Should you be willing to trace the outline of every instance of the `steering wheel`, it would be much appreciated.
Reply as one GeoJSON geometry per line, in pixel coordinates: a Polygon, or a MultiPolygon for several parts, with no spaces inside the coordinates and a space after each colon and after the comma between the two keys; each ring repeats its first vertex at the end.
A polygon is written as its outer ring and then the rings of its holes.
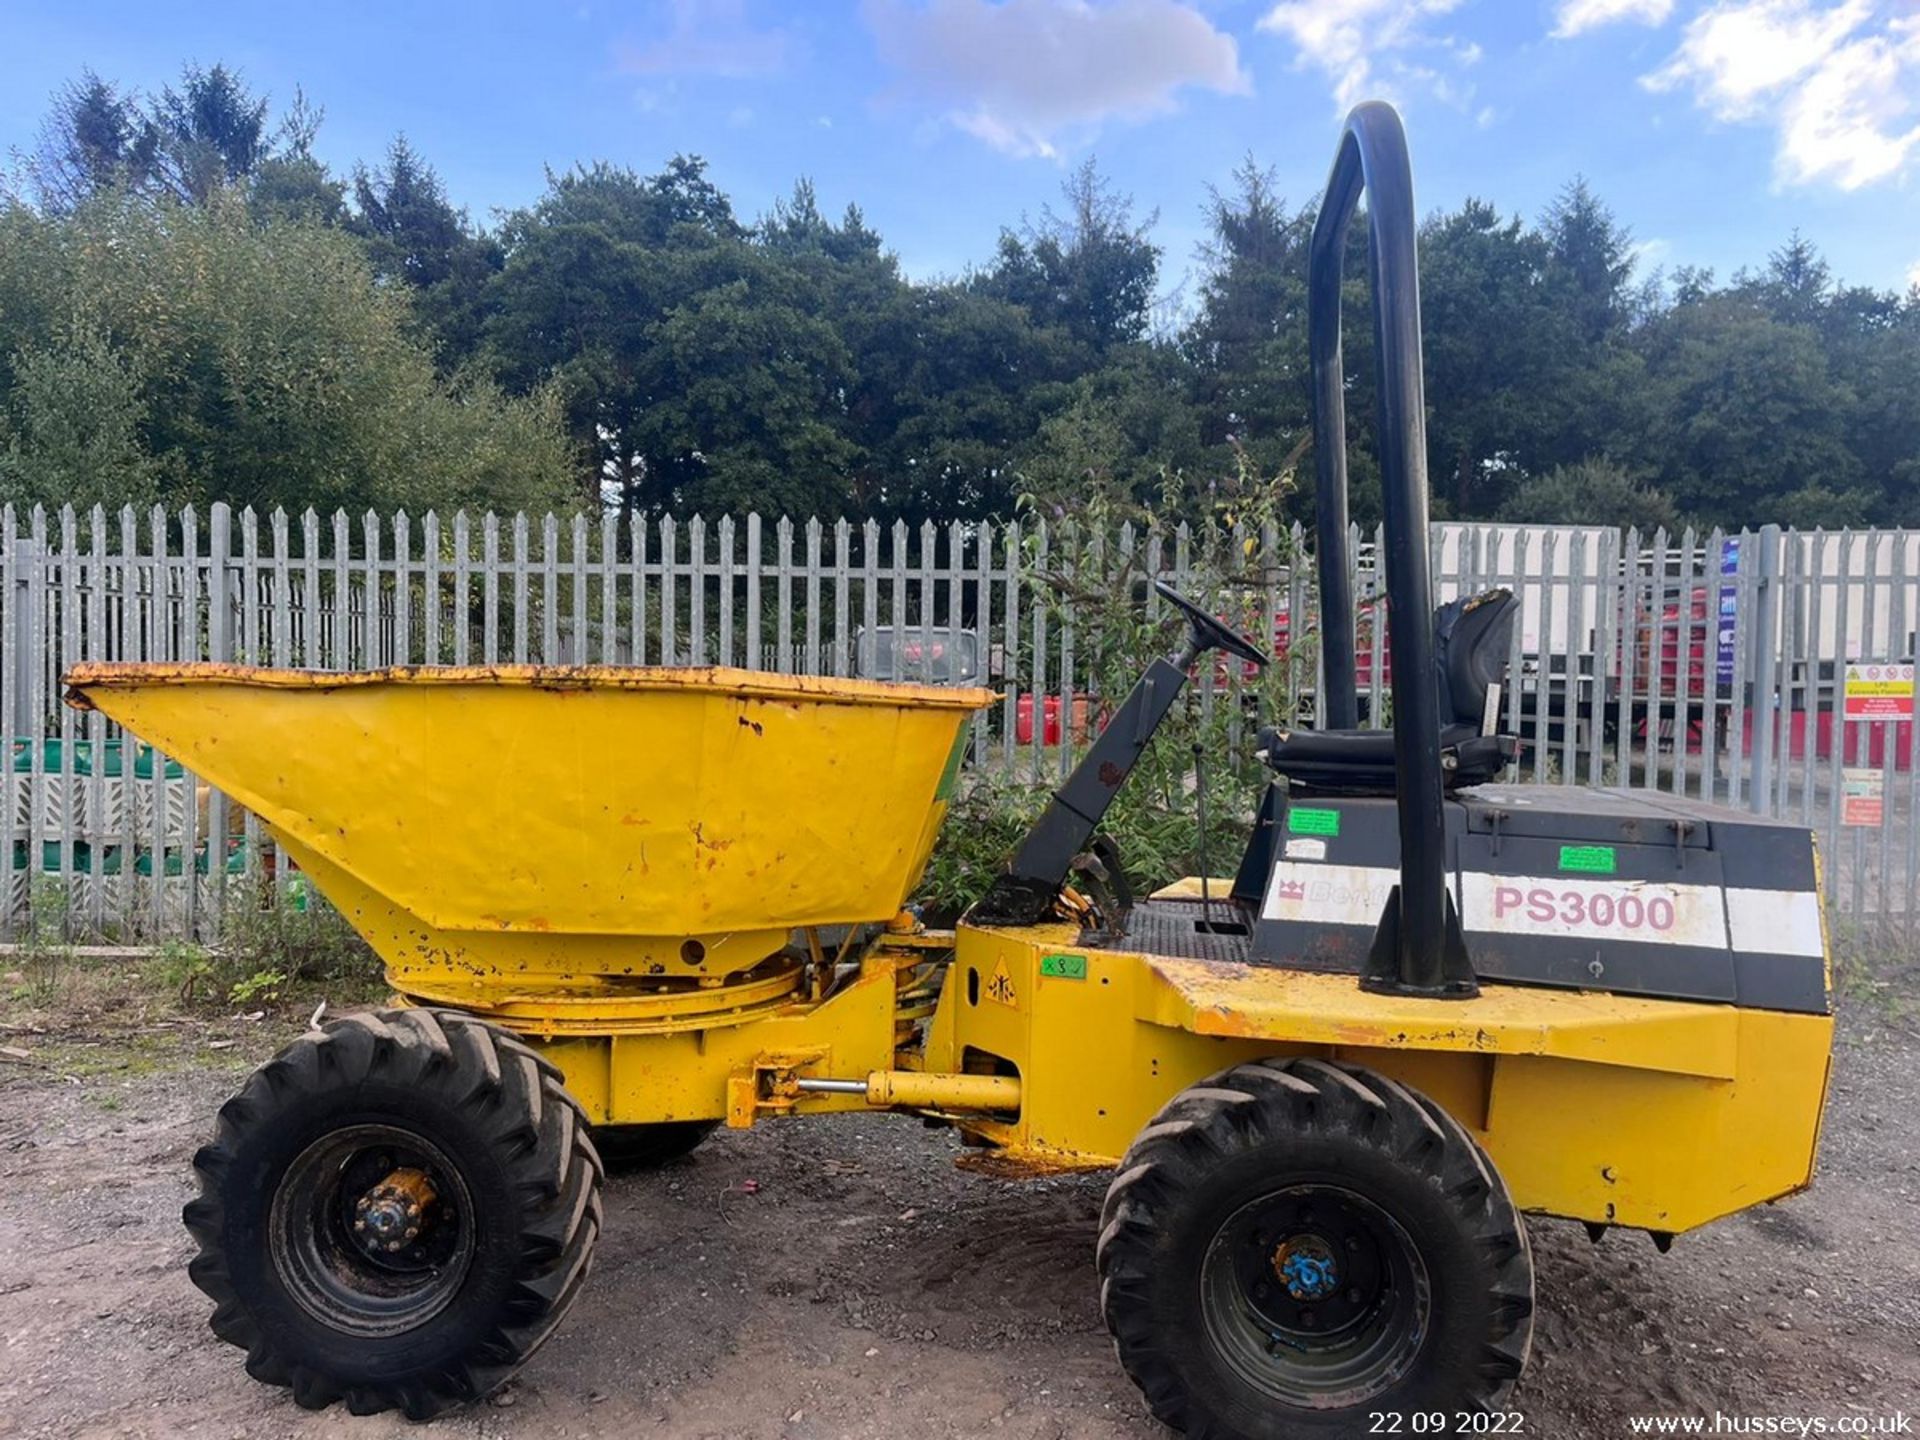
{"type": "Polygon", "coordinates": [[[1169,601],[1181,611],[1189,623],[1194,640],[1202,649],[1216,647],[1253,664],[1264,667],[1271,658],[1254,640],[1233,629],[1161,580],[1154,580],[1155,591],[1169,601]]]}

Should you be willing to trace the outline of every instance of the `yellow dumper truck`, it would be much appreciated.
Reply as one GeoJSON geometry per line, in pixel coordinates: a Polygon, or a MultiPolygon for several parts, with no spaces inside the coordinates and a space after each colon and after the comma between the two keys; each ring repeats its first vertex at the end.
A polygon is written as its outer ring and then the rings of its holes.
{"type": "Polygon", "coordinates": [[[1159,1418],[1193,1436],[1276,1437],[1365,1434],[1373,1414],[1479,1416],[1498,1408],[1525,1366],[1535,1298],[1525,1215],[1673,1235],[1807,1185],[1817,1146],[1832,1026],[1815,853],[1805,828],[1645,791],[1501,784],[1514,745],[1489,723],[1514,606],[1503,591],[1431,609],[1413,200],[1398,117],[1371,104],[1349,117],[1314,238],[1311,286],[1323,614],[1349,617],[1338,261],[1357,199],[1367,190],[1379,357],[1394,730],[1355,729],[1351,625],[1327,624],[1322,730],[1262,735],[1273,779],[1234,877],[1097,902],[1073,885],[1108,806],[1208,651],[1262,662],[1262,647],[1169,589],[1183,631],[1114,712],[992,889],[952,931],[928,930],[906,909],[956,785],[970,721],[990,692],[716,670],[516,667],[319,674],[207,665],[83,665],[67,676],[71,703],[97,708],[244,803],[383,957],[396,1003],[310,1032],[259,1069],[221,1110],[185,1215],[215,1332],[302,1404],[429,1417],[488,1394],[551,1333],[584,1281],[601,1227],[601,1145],[661,1159],[690,1149],[713,1128],[871,1109],[946,1121],[1012,1175],[1112,1170],[1094,1264],[1119,1359],[1159,1418]]]}

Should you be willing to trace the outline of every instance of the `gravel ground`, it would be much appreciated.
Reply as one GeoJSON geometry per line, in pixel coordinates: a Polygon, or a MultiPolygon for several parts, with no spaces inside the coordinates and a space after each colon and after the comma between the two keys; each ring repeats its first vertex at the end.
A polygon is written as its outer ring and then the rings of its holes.
{"type": "MultiPolygon", "coordinates": [[[[1091,1264],[1103,1178],[1002,1182],[955,1168],[952,1137],[893,1117],[850,1117],[719,1134],[691,1158],[655,1172],[612,1177],[596,1273],[557,1335],[494,1402],[428,1426],[298,1410],[284,1392],[256,1385],[206,1328],[207,1302],[186,1280],[188,1160],[242,1064],[276,1041],[259,1023],[215,1052],[214,1028],[168,1042],[191,1066],[93,1064],[76,1080],[61,1073],[75,1053],[14,1029],[15,1048],[52,1058],[0,1064],[0,1436],[434,1436],[917,1437],[998,1436],[1085,1440],[1163,1436],[1116,1365],[1098,1313],[1091,1264]]],[[[1820,1179],[1813,1192],[1685,1236],[1662,1258],[1642,1235],[1614,1234],[1596,1248],[1577,1225],[1535,1222],[1540,1308],[1531,1368],[1515,1399],[1528,1435],[1625,1437],[1634,1414],[1734,1414],[1873,1418],[1920,1406],[1920,1037],[1902,1025],[1850,1016],[1844,1026],[1820,1179]]]]}

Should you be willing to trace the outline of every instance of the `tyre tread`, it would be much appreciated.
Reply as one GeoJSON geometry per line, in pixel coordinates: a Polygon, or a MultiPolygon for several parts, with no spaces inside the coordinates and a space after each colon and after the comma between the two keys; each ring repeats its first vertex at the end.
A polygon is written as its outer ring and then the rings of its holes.
{"type": "Polygon", "coordinates": [[[343,1399],[355,1415],[398,1409],[413,1421],[426,1420],[483,1397],[507,1379],[553,1332],[587,1277],[602,1219],[599,1185],[603,1172],[583,1108],[565,1088],[561,1071],[520,1039],[461,1012],[404,1007],[343,1017],[297,1039],[257,1070],[219,1112],[214,1137],[193,1158],[200,1191],[183,1209],[183,1219],[196,1245],[189,1278],[215,1303],[210,1325],[218,1337],[247,1351],[246,1369],[256,1380],[290,1389],[297,1405],[316,1410],[343,1399]],[[469,1355],[450,1367],[381,1383],[344,1383],[278,1348],[270,1331],[243,1303],[232,1282],[223,1246],[226,1221],[222,1184],[247,1130],[270,1121],[287,1098],[363,1078],[383,1068],[418,1081],[448,1086],[455,1103],[473,1110],[501,1157],[523,1206],[515,1283],[494,1324],[469,1355]]]}
{"type": "Polygon", "coordinates": [[[1499,1177],[1467,1130],[1441,1106],[1397,1081],[1358,1066],[1310,1058],[1260,1060],[1237,1065],[1174,1096],[1141,1132],[1122,1161],[1103,1205],[1096,1260],[1101,1282],[1101,1307],[1122,1365],[1161,1422],[1191,1436],[1235,1440],[1190,1388],[1157,1334],[1148,1299],[1157,1265],[1154,1243],[1165,1230],[1167,1212],[1202,1180],[1213,1163],[1248,1146],[1297,1136],[1341,1134],[1377,1148],[1439,1189],[1493,1276],[1490,1310],[1492,1328],[1467,1384],[1470,1403],[1489,1409],[1500,1405],[1526,1365],[1534,1306],[1531,1256],[1523,1223],[1499,1177]]]}

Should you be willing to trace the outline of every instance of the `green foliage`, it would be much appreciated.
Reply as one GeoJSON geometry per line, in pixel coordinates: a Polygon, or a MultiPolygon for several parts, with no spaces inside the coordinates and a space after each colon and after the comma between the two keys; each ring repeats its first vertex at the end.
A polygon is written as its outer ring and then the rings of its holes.
{"type": "Polygon", "coordinates": [[[38,344],[24,344],[13,357],[13,381],[0,417],[0,501],[26,506],[36,503],[71,503],[77,507],[147,505],[158,498],[158,467],[142,446],[142,432],[148,413],[133,369],[96,326],[78,322],[38,344]]]}
{"type": "Polygon", "coordinates": [[[994,263],[973,282],[977,290],[1021,307],[1036,327],[1061,330],[1088,358],[1101,359],[1115,348],[1145,338],[1161,252],[1149,239],[1155,217],[1136,223],[1130,198],[1116,194],[1089,157],[1062,186],[1067,208],[1064,216],[1046,208],[1038,224],[1028,224],[1020,231],[1002,230],[994,263]]]}
{"type": "Polygon", "coordinates": [[[272,1002],[279,999],[290,978],[285,971],[269,966],[257,970],[235,981],[230,987],[228,993],[229,1002],[238,1005],[272,1002]]]}
{"type": "MultiPolygon", "coordinates": [[[[909,280],[855,205],[831,219],[805,180],[758,221],[745,222],[696,156],[677,155],[652,175],[601,162],[550,175],[540,199],[490,229],[475,225],[404,137],[343,183],[313,153],[321,113],[298,93],[279,112],[232,68],[214,63],[146,97],[87,72],[56,93],[17,200],[0,208],[0,479],[11,496],[398,508],[448,504],[767,512],[941,520],[1010,513],[1023,490],[1101,465],[1128,500],[1191,520],[1241,472],[1293,473],[1310,448],[1305,292],[1313,203],[1291,203],[1251,157],[1224,193],[1210,193],[1191,309],[1164,293],[1156,228],[1088,162],[1066,178],[1060,206],[1003,231],[994,253],[961,277],[909,280]]],[[[1581,179],[1531,221],[1473,198],[1421,225],[1429,462],[1436,514],[1464,519],[1550,513],[1605,524],[1672,512],[1683,524],[1920,524],[1920,295],[1842,286],[1801,235],[1724,284],[1703,270],[1642,274],[1630,231],[1581,179]],[[1564,487],[1595,456],[1634,476],[1573,510],[1564,487]]],[[[1351,512],[1362,525],[1379,519],[1366,233],[1350,226],[1343,291],[1351,512]]],[[[1282,496],[1286,518],[1312,522],[1312,486],[1282,496]]]]}
{"type": "Polygon", "coordinates": [[[1643,483],[1620,465],[1600,457],[1555,468],[1544,475],[1523,482],[1501,508],[1499,518],[1515,522],[1554,524],[1592,524],[1594,515],[1606,515],[1608,524],[1636,527],[1646,536],[1658,529],[1676,530],[1680,517],[1669,496],[1643,483]]]}
{"type": "Polygon", "coordinates": [[[311,1004],[316,991],[343,1003],[376,994],[383,982],[380,962],[339,913],[298,875],[277,887],[271,877],[256,873],[234,879],[227,891],[219,928],[220,942],[214,949],[178,939],[163,943],[153,963],[155,975],[183,1004],[216,1011],[235,1006],[261,1008],[284,1002],[311,1004]]]}
{"type": "Polygon", "coordinates": [[[13,207],[0,216],[0,328],[10,346],[0,365],[5,491],[15,501],[141,503],[151,499],[357,510],[459,505],[538,508],[565,503],[571,469],[549,399],[507,399],[486,381],[444,382],[407,328],[406,302],[376,285],[359,242],[339,230],[300,221],[260,220],[235,196],[215,196],[203,207],[105,194],[58,218],[13,207]]]}
{"type": "Polygon", "coordinates": [[[444,369],[468,362],[480,344],[485,286],[503,262],[500,246],[493,237],[474,231],[465,213],[453,207],[435,170],[401,137],[394,140],[381,167],[371,170],[361,166],[354,178],[355,213],[349,226],[365,240],[369,260],[378,281],[405,287],[413,298],[412,319],[416,331],[434,348],[444,369]]]}
{"type": "Polygon", "coordinates": [[[383,976],[379,960],[344,918],[299,875],[277,886],[271,876],[255,872],[230,884],[219,928],[220,946],[211,952],[199,993],[210,1005],[263,1004],[286,998],[290,991],[326,987],[334,999],[358,998],[376,992],[383,976]]]}
{"type": "Polygon", "coordinates": [[[206,994],[208,983],[215,973],[215,958],[203,947],[190,941],[171,939],[162,943],[153,961],[154,973],[164,987],[176,995],[183,1005],[189,1005],[206,994]]]}
{"type": "MultiPolygon", "coordinates": [[[[1076,669],[1091,698],[1094,722],[1125,695],[1146,665],[1176,648],[1183,624],[1168,606],[1149,609],[1145,538],[1171,515],[1188,515],[1189,595],[1259,640],[1268,589],[1281,584],[1294,557],[1280,511],[1291,484],[1287,477],[1261,474],[1242,451],[1233,476],[1196,495],[1178,475],[1163,475],[1161,493],[1144,503],[1117,481],[1099,449],[1104,430],[1097,416],[1050,430],[1055,448],[1026,477],[1037,486],[1020,501],[1029,521],[1021,564],[1029,604],[1075,625],[1076,669]],[[1128,551],[1111,543],[1123,522],[1136,526],[1137,545],[1128,551]]],[[[1101,827],[1116,843],[1130,885],[1141,894],[1206,868],[1216,876],[1237,864],[1254,810],[1269,778],[1250,745],[1260,716],[1291,712],[1283,666],[1274,665],[1246,680],[1235,662],[1220,662],[1210,697],[1190,686],[1182,705],[1166,718],[1101,827]],[[1197,787],[1203,768],[1208,794],[1206,835],[1200,836],[1197,787]]],[[[958,913],[985,891],[1046,803],[1049,791],[1024,775],[974,774],[953,803],[921,888],[921,899],[939,914],[958,913]]]]}
{"type": "Polygon", "coordinates": [[[63,977],[73,958],[70,930],[72,897],[65,878],[44,874],[35,877],[29,889],[27,919],[19,941],[18,962],[25,979],[22,997],[35,1004],[49,1004],[59,993],[63,977]]]}
{"type": "Polygon", "coordinates": [[[277,165],[311,159],[310,147],[321,117],[298,92],[278,127],[269,127],[270,100],[251,91],[240,73],[222,64],[205,67],[188,63],[178,81],[148,98],[106,82],[89,70],[56,92],[34,154],[26,159],[26,179],[45,210],[57,213],[73,210],[98,195],[119,192],[201,205],[277,165]]]}

